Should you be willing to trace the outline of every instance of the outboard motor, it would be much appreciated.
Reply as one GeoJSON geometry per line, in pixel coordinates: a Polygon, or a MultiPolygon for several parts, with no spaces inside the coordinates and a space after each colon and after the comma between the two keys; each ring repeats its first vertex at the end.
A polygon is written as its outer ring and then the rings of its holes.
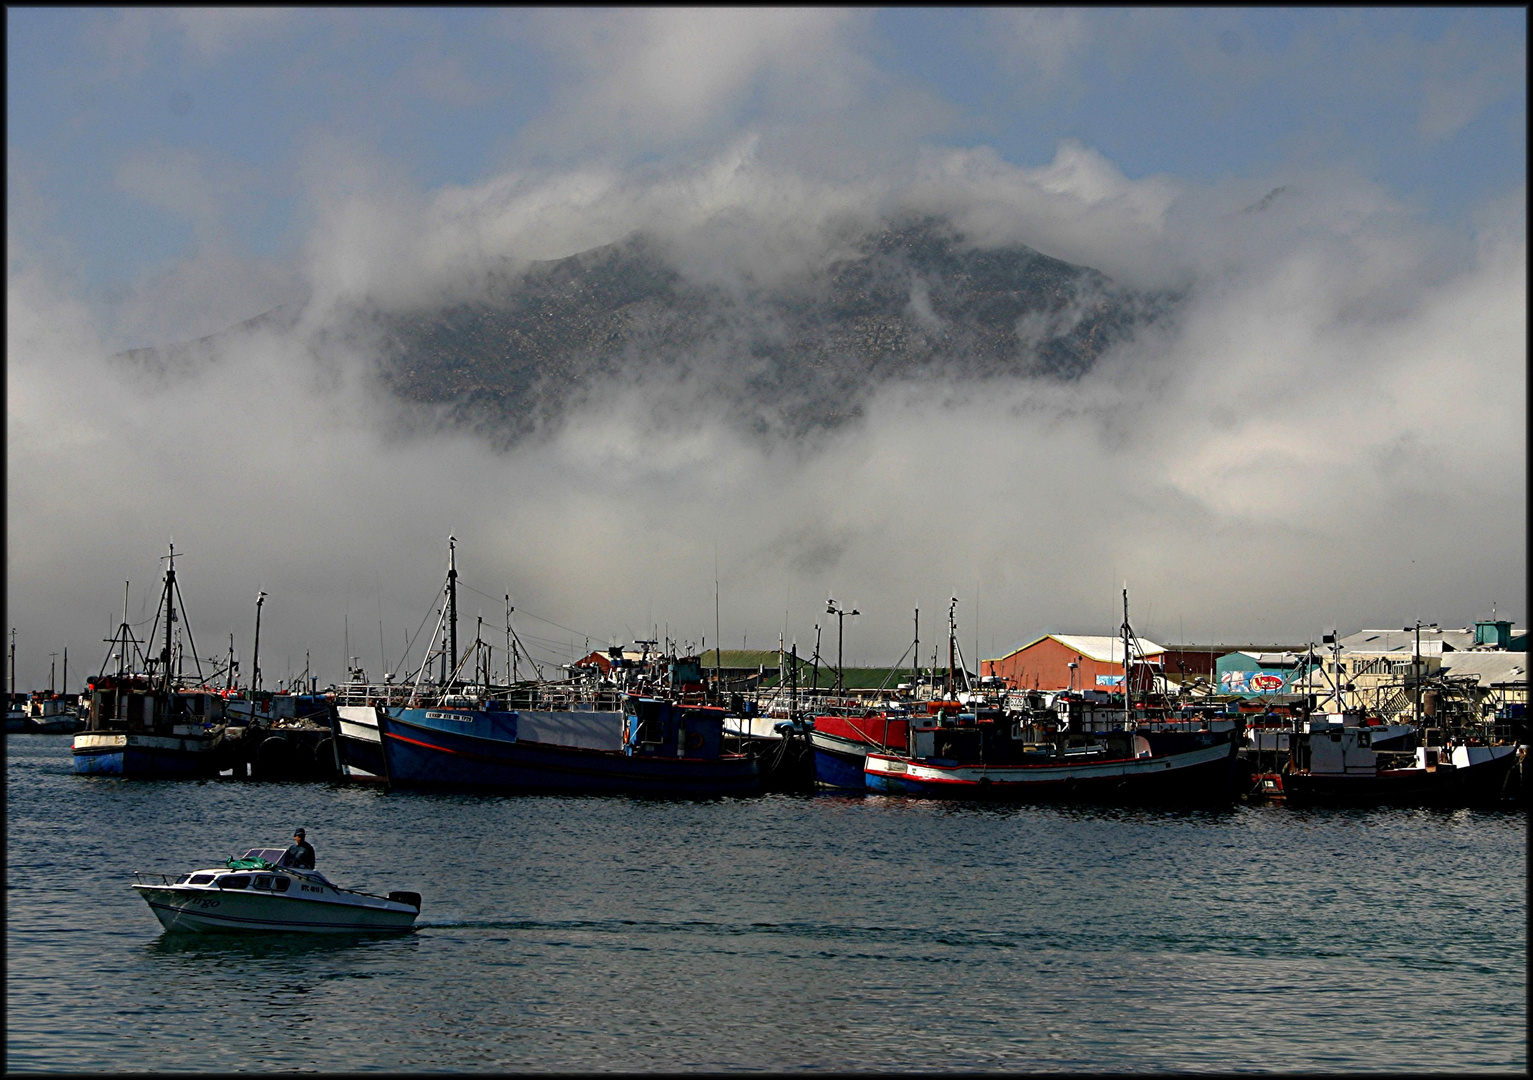
{"type": "Polygon", "coordinates": [[[387,895],[390,901],[413,907],[419,912],[421,905],[421,897],[419,893],[408,891],[392,891],[387,895]]]}

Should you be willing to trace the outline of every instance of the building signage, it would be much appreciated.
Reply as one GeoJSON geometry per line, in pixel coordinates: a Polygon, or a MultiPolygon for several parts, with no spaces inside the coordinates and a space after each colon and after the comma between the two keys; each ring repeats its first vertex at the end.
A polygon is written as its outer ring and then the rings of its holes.
{"type": "Polygon", "coordinates": [[[1278,693],[1282,691],[1285,685],[1285,680],[1282,676],[1258,671],[1227,671],[1220,675],[1220,692],[1249,695],[1278,693]]]}
{"type": "Polygon", "coordinates": [[[1112,675],[1104,675],[1098,674],[1095,680],[1097,686],[1118,686],[1122,684],[1124,678],[1122,674],[1112,675]]]}

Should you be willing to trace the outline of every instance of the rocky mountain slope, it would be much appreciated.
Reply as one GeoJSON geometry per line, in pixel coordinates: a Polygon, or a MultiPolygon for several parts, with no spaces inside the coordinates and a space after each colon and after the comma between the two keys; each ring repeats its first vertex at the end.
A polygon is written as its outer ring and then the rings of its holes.
{"type": "MultiPolygon", "coordinates": [[[[796,436],[858,417],[871,391],[891,380],[937,381],[1029,377],[1071,379],[1086,371],[1105,350],[1166,313],[1174,298],[1131,294],[1101,274],[1022,247],[976,248],[940,219],[922,218],[889,223],[858,241],[854,254],[783,288],[743,290],[690,281],[668,262],[663,246],[643,234],[505,277],[473,302],[411,314],[355,310],[375,345],[381,378],[396,396],[509,445],[589,395],[634,381],[680,380],[708,404],[762,435],[796,436]]],[[[149,363],[153,350],[136,350],[133,358],[149,363]]]]}

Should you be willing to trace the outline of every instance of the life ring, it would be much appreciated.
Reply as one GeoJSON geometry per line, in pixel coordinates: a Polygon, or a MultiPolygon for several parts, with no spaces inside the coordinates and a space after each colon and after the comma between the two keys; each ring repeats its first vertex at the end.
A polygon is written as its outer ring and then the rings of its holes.
{"type": "Polygon", "coordinates": [[[689,750],[698,750],[702,748],[704,743],[703,735],[697,731],[691,731],[687,733],[686,742],[686,748],[689,750]]]}

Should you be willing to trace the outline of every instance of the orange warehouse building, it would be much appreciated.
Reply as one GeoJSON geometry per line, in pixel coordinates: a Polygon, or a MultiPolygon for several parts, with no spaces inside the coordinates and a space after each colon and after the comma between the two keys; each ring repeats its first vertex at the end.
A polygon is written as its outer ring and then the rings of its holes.
{"type": "MultiPolygon", "coordinates": [[[[1001,677],[1010,689],[1071,690],[1120,690],[1123,671],[1123,648],[1121,639],[1115,637],[1048,634],[1002,657],[981,662],[981,674],[1001,677]]],[[[1142,678],[1136,669],[1135,692],[1148,688],[1148,673],[1152,670],[1158,674],[1165,649],[1141,637],[1138,644],[1149,664],[1142,678]]]]}

